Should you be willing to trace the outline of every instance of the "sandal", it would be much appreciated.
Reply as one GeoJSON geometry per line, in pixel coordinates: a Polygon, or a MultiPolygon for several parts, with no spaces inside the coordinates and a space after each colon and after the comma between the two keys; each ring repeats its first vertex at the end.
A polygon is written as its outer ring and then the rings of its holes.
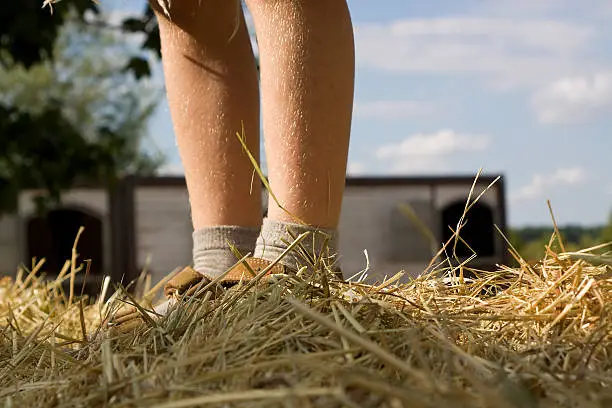
{"type": "MultiPolygon", "coordinates": [[[[142,309],[131,306],[115,314],[105,323],[111,330],[120,334],[131,332],[143,323],[145,319],[154,319],[167,314],[168,310],[182,298],[186,296],[192,296],[199,290],[212,283],[214,279],[198,272],[187,266],[171,278],[164,286],[164,294],[167,300],[154,307],[152,312],[146,311],[148,317],[144,317],[142,309]]],[[[216,287],[208,288],[212,293],[211,299],[217,298],[222,292],[222,288],[227,289],[241,282],[250,282],[265,269],[271,265],[270,261],[258,258],[248,258],[236,265],[220,280],[216,281],[216,287]],[[252,275],[245,263],[255,272],[256,276],[252,275]]],[[[282,264],[278,263],[273,266],[260,278],[260,282],[267,282],[272,276],[290,274],[294,272],[282,264]]],[[[197,294],[202,297],[206,292],[197,294]]]]}

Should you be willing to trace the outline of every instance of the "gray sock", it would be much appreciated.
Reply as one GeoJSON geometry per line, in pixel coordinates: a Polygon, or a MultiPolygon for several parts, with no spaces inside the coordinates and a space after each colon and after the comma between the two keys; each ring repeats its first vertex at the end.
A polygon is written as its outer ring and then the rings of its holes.
{"type": "Polygon", "coordinates": [[[290,268],[297,270],[304,266],[309,266],[309,262],[304,259],[300,247],[307,251],[310,257],[318,257],[323,254],[324,263],[332,271],[339,273],[340,269],[337,257],[338,247],[338,231],[335,229],[322,229],[298,224],[282,222],[264,218],[262,228],[255,249],[254,256],[268,260],[273,261],[285,251],[289,244],[295,241],[292,235],[296,237],[305,232],[310,232],[312,233],[301,241],[299,247],[287,254],[280,262],[290,268]]]}
{"type": "Polygon", "coordinates": [[[209,277],[213,278],[220,275],[226,271],[239,260],[230,249],[229,241],[243,256],[250,252],[253,255],[257,238],[261,229],[257,227],[253,227],[231,226],[225,225],[204,228],[194,231],[193,236],[193,253],[194,269],[199,272],[209,277]]]}

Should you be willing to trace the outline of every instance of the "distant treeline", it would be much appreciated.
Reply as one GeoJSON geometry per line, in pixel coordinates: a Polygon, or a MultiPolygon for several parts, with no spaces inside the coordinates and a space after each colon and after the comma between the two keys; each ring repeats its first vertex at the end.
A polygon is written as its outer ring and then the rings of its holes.
{"type": "MultiPolygon", "coordinates": [[[[575,225],[569,225],[571,226],[559,227],[560,232],[563,237],[565,242],[577,244],[580,244],[582,239],[586,236],[591,237],[600,237],[606,226],[596,226],[586,227],[575,225]]],[[[544,236],[550,237],[553,232],[553,227],[524,227],[511,229],[512,234],[521,241],[526,242],[530,242],[541,239],[544,236]]]]}
{"type": "MultiPolygon", "coordinates": [[[[509,237],[512,244],[517,250],[522,257],[528,261],[536,261],[541,260],[545,252],[545,247],[549,242],[554,230],[552,226],[532,227],[510,228],[509,237]]],[[[589,248],[600,244],[612,242],[612,216],[607,225],[593,226],[568,225],[559,227],[560,234],[567,251],[572,251],[589,248]]],[[[608,246],[601,251],[609,251],[608,246]]],[[[552,248],[556,251],[560,248],[552,248]]]]}

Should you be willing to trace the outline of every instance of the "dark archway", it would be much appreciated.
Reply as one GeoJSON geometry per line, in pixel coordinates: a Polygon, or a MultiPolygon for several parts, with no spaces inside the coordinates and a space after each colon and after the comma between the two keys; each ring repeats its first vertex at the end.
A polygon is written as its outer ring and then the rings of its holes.
{"type": "MultiPolygon", "coordinates": [[[[469,210],[465,218],[466,223],[459,232],[459,236],[468,244],[478,257],[490,257],[495,255],[495,239],[493,217],[493,212],[487,204],[477,203],[469,210]]],[[[442,232],[443,244],[453,237],[453,233],[450,228],[456,230],[459,221],[465,210],[465,202],[453,202],[442,210],[442,232]]],[[[462,242],[458,241],[455,251],[455,255],[459,257],[467,257],[472,256],[473,252],[462,242]]],[[[449,247],[449,253],[453,250],[449,247]]]]}
{"type": "Polygon", "coordinates": [[[102,275],[104,266],[103,226],[101,218],[88,211],[74,208],[60,208],[49,211],[43,216],[35,216],[29,219],[27,226],[27,253],[29,264],[32,258],[45,258],[45,271],[52,276],[60,272],[66,260],[71,258],[72,250],[79,228],[84,226],[84,230],[79,239],[77,250],[79,257],[77,262],[82,262],[90,258],[91,262],[89,276],[102,275]]]}

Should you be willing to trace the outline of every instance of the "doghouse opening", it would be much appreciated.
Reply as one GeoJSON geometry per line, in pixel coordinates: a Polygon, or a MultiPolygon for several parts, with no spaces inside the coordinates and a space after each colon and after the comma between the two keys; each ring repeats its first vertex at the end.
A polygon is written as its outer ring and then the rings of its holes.
{"type": "Polygon", "coordinates": [[[79,229],[82,225],[84,230],[79,239],[77,246],[78,264],[91,259],[89,275],[100,275],[103,271],[103,228],[101,218],[87,211],[70,208],[60,208],[48,211],[46,215],[32,217],[27,224],[27,231],[28,265],[34,256],[38,259],[45,258],[44,270],[50,275],[55,275],[60,272],[66,260],[71,259],[73,246],[79,229]]]}
{"type": "MultiPolygon", "coordinates": [[[[487,204],[477,203],[468,211],[464,220],[466,222],[459,232],[459,237],[466,242],[471,247],[472,251],[462,242],[458,240],[454,254],[459,257],[470,257],[475,252],[478,257],[489,257],[495,255],[493,212],[487,204]]],[[[465,203],[461,201],[452,203],[445,208],[442,213],[442,230],[443,243],[445,243],[454,236],[451,228],[456,231],[458,223],[465,210],[465,203]]],[[[452,253],[454,241],[454,237],[448,250],[449,253],[452,253]]]]}

